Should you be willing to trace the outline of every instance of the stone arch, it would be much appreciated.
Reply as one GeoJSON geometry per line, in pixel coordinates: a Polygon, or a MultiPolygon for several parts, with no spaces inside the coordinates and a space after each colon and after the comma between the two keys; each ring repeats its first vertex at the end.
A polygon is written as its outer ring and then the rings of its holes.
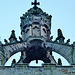
{"type": "Polygon", "coordinates": [[[46,44],[47,50],[51,50],[59,54],[65,58],[69,63],[70,64],[74,63],[72,61],[72,53],[71,55],[72,50],[72,46],[68,45],[61,44],[52,42],[47,42],[46,44]]]}
{"type": "MultiPolygon", "coordinates": [[[[73,57],[74,53],[72,56],[72,51],[73,47],[70,45],[66,45],[53,42],[46,42],[46,45],[45,43],[47,50],[51,50],[59,54],[65,58],[69,63],[70,64],[74,63],[73,62],[74,57],[73,59],[73,57]]],[[[11,56],[18,52],[19,52],[27,50],[27,47],[26,42],[20,42],[12,44],[4,45],[3,44],[2,52],[1,56],[2,55],[1,59],[2,61],[2,65],[4,65],[11,56]]]]}
{"type": "Polygon", "coordinates": [[[8,57],[10,58],[6,57],[4,64],[15,54],[19,52],[21,52],[26,50],[28,49],[24,48],[22,50],[22,47],[20,51],[11,52],[13,53],[9,54],[10,57],[8,57]]]}
{"type": "Polygon", "coordinates": [[[2,50],[2,57],[1,58],[2,62],[1,62],[3,66],[7,61],[8,61],[10,57],[19,52],[26,51],[27,50],[26,46],[28,46],[24,43],[26,42],[20,42],[11,44],[5,45],[3,45],[2,50]]]}

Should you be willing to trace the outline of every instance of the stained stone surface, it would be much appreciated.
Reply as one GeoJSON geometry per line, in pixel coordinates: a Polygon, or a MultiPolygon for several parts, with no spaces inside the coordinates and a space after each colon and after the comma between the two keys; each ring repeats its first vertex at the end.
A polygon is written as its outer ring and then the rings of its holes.
{"type": "Polygon", "coordinates": [[[65,38],[62,33],[61,29],[58,29],[58,36],[53,42],[53,36],[49,36],[51,35],[51,20],[52,16],[47,14],[47,13],[42,11],[42,9],[38,8],[37,5],[41,4],[35,0],[34,3],[32,1],[32,5],[34,5],[34,7],[29,9],[27,12],[25,12],[21,18],[20,29],[21,27],[21,35],[23,36],[19,37],[20,41],[18,41],[15,35],[15,31],[13,30],[11,35],[9,39],[10,42],[8,42],[5,38],[5,44],[2,44],[1,40],[0,42],[0,75],[75,75],[75,41],[73,44],[69,45],[70,40],[69,38],[65,44],[64,40],[65,38]],[[61,66],[63,65],[58,66],[56,61],[54,59],[52,55],[52,54],[49,53],[53,51],[61,55],[62,56],[68,61],[71,66],[61,66]],[[21,56],[19,61],[16,64],[12,64],[15,66],[4,66],[7,61],[8,61],[11,56],[19,52],[20,52],[21,52],[21,56]],[[29,64],[32,60],[36,60],[36,61],[40,60],[44,61],[44,62],[43,66],[39,67],[34,67],[28,66],[28,62],[29,64]]]}
{"type": "Polygon", "coordinates": [[[14,75],[75,75],[75,67],[71,66],[57,66],[54,64],[43,64],[43,66],[39,67],[37,67],[33,66],[35,67],[30,67],[26,64],[19,64],[18,66],[18,64],[14,67],[9,66],[11,67],[0,67],[0,75],[11,75],[9,74],[14,75]]]}

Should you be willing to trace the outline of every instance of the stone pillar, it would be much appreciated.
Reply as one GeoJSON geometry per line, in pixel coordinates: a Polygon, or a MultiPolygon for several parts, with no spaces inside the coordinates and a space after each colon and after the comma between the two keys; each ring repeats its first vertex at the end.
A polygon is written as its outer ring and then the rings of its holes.
{"type": "Polygon", "coordinates": [[[32,26],[30,26],[30,36],[32,36],[32,26]]]}
{"type": "Polygon", "coordinates": [[[2,62],[2,49],[1,51],[2,47],[2,44],[0,40],[0,67],[2,64],[1,60],[2,62]]]}
{"type": "Polygon", "coordinates": [[[25,40],[25,32],[22,32],[22,39],[25,40]]]}
{"type": "Polygon", "coordinates": [[[50,40],[50,30],[47,30],[47,40],[50,40]]]}
{"type": "Polygon", "coordinates": [[[41,24],[41,36],[43,36],[43,26],[41,24]]]}

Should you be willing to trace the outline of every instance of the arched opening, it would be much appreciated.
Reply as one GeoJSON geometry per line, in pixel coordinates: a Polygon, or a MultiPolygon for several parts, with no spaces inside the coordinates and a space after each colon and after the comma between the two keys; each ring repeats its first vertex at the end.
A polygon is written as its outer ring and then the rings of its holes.
{"type": "Polygon", "coordinates": [[[66,59],[62,56],[59,54],[55,52],[52,52],[54,57],[57,63],[59,58],[60,58],[62,62],[62,66],[69,66],[70,65],[66,59]]]}
{"type": "Polygon", "coordinates": [[[9,59],[5,64],[5,66],[11,66],[12,60],[15,59],[17,63],[19,61],[21,54],[21,52],[19,52],[15,54],[9,58],[9,59]]]}
{"type": "MultiPolygon", "coordinates": [[[[60,58],[60,57],[64,57],[62,58],[63,61],[63,58],[64,58],[64,60],[66,60],[65,62],[67,61],[68,63],[66,65],[69,63],[70,66],[72,62],[72,60],[71,60],[71,49],[73,48],[69,46],[66,46],[61,44],[47,43],[46,47],[47,46],[47,48],[49,52],[51,50],[52,52],[57,52],[55,53],[56,56],[54,57],[56,58],[59,57],[60,58]],[[69,52],[67,52],[69,48],[69,52]],[[57,56],[56,54],[58,54],[57,56]],[[65,53],[67,53],[65,54],[65,53]],[[59,55],[61,55],[59,56],[59,55]]],[[[64,65],[64,64],[63,65],[64,65]]]]}
{"type": "MultiPolygon", "coordinates": [[[[59,58],[62,60],[62,66],[69,66],[70,65],[66,59],[62,56],[59,54],[55,52],[52,52],[54,57],[57,63],[59,58]]],[[[15,59],[16,59],[16,62],[18,62],[20,58],[21,54],[19,51],[18,53],[17,53],[10,57],[10,59],[6,62],[5,66],[11,66],[12,60],[15,59]]],[[[34,60],[30,62],[29,65],[30,66],[43,66],[41,65],[45,63],[41,60],[38,60],[38,63],[36,63],[36,60],[34,60]]]]}
{"type": "Polygon", "coordinates": [[[45,63],[41,60],[38,60],[38,63],[36,63],[36,60],[34,60],[30,62],[29,65],[30,66],[43,66],[41,65],[45,63]]]}
{"type": "MultiPolygon", "coordinates": [[[[55,60],[56,60],[57,64],[58,62],[59,57],[60,58],[62,62],[62,66],[70,66],[70,65],[66,59],[62,56],[59,54],[55,52],[52,52],[53,55],[55,60]]],[[[41,65],[45,63],[44,62],[40,60],[39,59],[37,64],[36,61],[37,60],[34,60],[30,62],[29,65],[30,66],[43,66],[41,65]]]]}

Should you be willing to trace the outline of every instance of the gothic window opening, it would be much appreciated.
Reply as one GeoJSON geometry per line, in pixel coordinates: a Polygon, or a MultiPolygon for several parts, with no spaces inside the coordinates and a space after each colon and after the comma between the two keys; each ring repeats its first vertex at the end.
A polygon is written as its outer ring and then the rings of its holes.
{"type": "Polygon", "coordinates": [[[40,36],[41,34],[40,28],[39,24],[33,24],[33,29],[31,30],[33,30],[32,34],[34,35],[32,36],[40,36]]]}
{"type": "Polygon", "coordinates": [[[33,24],[38,24],[39,26],[39,22],[33,22],[33,24]]]}
{"type": "Polygon", "coordinates": [[[27,25],[26,25],[22,28],[25,29],[27,28],[27,25]]]}
{"type": "Polygon", "coordinates": [[[28,28],[26,31],[26,34],[29,30],[28,28]]]}
{"type": "Polygon", "coordinates": [[[45,23],[44,26],[47,30],[48,28],[48,27],[45,23]]]}
{"type": "Polygon", "coordinates": [[[43,30],[46,34],[46,31],[43,27],[43,30]]]}
{"type": "Polygon", "coordinates": [[[39,29],[40,28],[36,26],[32,29],[36,29],[35,28],[39,29]]]}

